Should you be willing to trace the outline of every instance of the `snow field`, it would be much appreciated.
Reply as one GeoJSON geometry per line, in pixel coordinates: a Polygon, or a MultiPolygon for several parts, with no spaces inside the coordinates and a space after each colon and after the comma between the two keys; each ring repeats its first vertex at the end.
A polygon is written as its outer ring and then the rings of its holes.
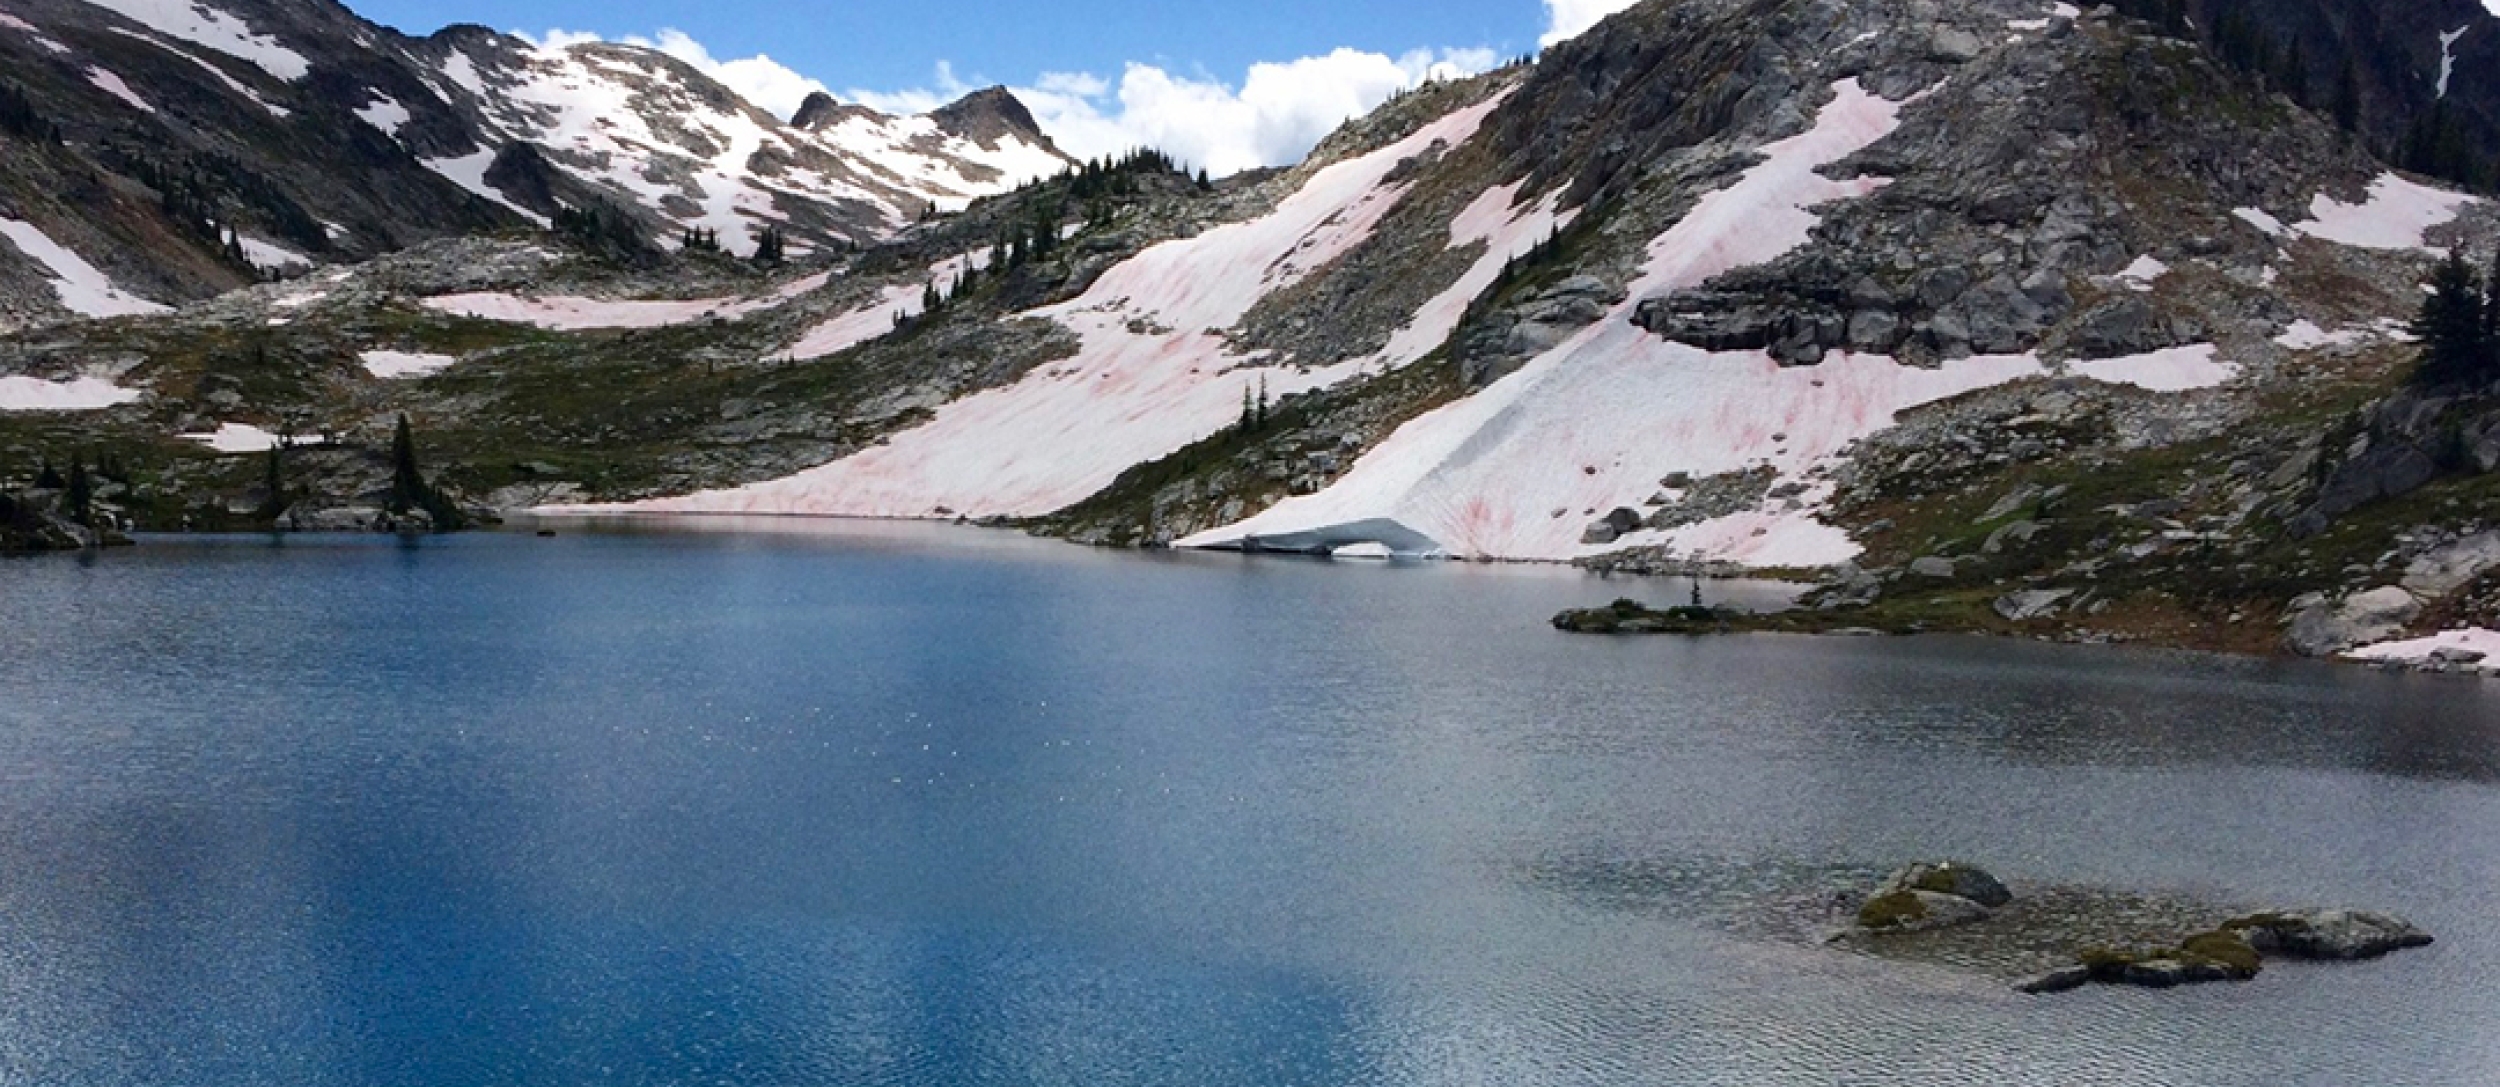
{"type": "MultiPolygon", "coordinates": [[[[1235,355],[1218,332],[1236,324],[1263,296],[1291,285],[1360,244],[1405,191],[1386,180],[1398,163],[1441,141],[1459,144],[1473,135],[1498,100],[1452,114],[1391,147],[1323,169],[1268,216],[1155,246],[1105,273],[1083,297],[1029,314],[1059,321],[1085,342],[1077,358],[1037,370],[1012,386],[981,392],[939,408],[931,422],[857,455],[786,479],[630,507],[655,512],[771,513],[895,517],[1046,513],[1072,504],[1107,486],[1119,473],[1215,433],[1237,420],[1244,392],[1265,382],[1271,398],[1333,385],[1372,365],[1405,363],[1418,334],[1372,360],[1307,371],[1269,366],[1235,355]]],[[[1469,232],[1511,233],[1501,213],[1479,205],[1463,226],[1469,232]]],[[[1521,234],[1540,239],[1553,221],[1549,211],[1532,211],[1521,234]]],[[[890,322],[890,311],[862,311],[845,320],[890,322]]],[[[1439,322],[1446,296],[1426,316],[1439,322]]],[[[1486,257],[1496,273],[1506,253],[1486,257]]]]}
{"type": "Polygon", "coordinates": [[[106,275],[73,252],[57,244],[29,223],[0,217],[0,237],[6,237],[22,253],[52,271],[52,286],[61,305],[80,315],[90,317],[110,317],[171,312],[170,308],[132,295],[114,286],[106,275]]]}
{"type": "MultiPolygon", "coordinates": [[[[1931,370],[1902,366],[1887,357],[1841,353],[1812,368],[1783,369],[1762,352],[1709,352],[1659,339],[1629,322],[1639,301],[1698,285],[1725,271],[1770,260],[1804,243],[1816,221],[1810,207],[1875,191],[1881,180],[1831,181],[1814,171],[1874,143],[1895,128],[1900,108],[1847,80],[1807,133],[1762,147],[1766,160],[1708,197],[1649,247],[1650,259],[1618,311],[1479,394],[1414,420],[1365,456],[1333,488],[1292,499],[1241,523],[1180,541],[1190,547],[1236,547],[1248,538],[1288,536],[1383,519],[1422,533],[1457,556],[1563,560],[1611,549],[1580,542],[1589,522],[1620,506],[1642,510],[1665,476],[1680,471],[1704,476],[1767,466],[1805,489],[1797,501],[1668,532],[1639,532],[1613,546],[1653,544],[1758,566],[1825,566],[1855,557],[1855,543],[1814,516],[1831,489],[1811,477],[1854,442],[1889,427],[1908,408],[2046,372],[2033,355],[1965,359],[1931,370]]],[[[2078,366],[2088,376],[2170,390],[2216,384],[2233,373],[2203,347],[2078,366]]]]}

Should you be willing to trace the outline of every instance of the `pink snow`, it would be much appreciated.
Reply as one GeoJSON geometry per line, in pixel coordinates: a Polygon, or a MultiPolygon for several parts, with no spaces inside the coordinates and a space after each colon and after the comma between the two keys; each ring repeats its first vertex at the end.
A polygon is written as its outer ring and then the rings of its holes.
{"type": "MultiPolygon", "coordinates": [[[[2032,355],[1970,358],[1923,370],[1879,356],[1839,353],[1814,368],[1782,368],[1763,352],[1711,352],[1662,340],[1630,323],[1639,300],[1693,287],[1725,271],[1774,259],[1807,241],[1817,205],[1872,193],[1882,180],[1831,181],[1815,171],[1874,143],[1894,128],[1901,108],[1847,80],[1807,133],[1763,147],[1766,160],[1702,202],[1649,248],[1650,261],[1617,312],[1484,391],[1406,424],[1327,491],[1287,501],[1247,521],[1181,541],[1189,547],[1231,547],[1253,538],[1315,538],[1366,522],[1393,521],[1460,557],[1565,560],[1624,546],[1649,545],[1760,567],[1832,565],[1859,553],[1846,534],[1815,516],[1833,488],[1820,478],[1853,442],[1893,426],[1900,411],[2046,371],[2032,355]],[[1669,532],[1642,532],[1606,547],[1581,542],[1592,521],[1619,507],[1642,511],[1670,473],[1709,475],[1765,467],[1805,489],[1796,499],[1669,532]]],[[[2092,376],[2170,389],[2219,382],[2231,374],[2203,347],[2090,365],[2092,376]]]]}
{"type": "Polygon", "coordinates": [[[0,411],[25,412],[48,412],[101,410],[137,401],[143,396],[142,392],[122,388],[102,378],[81,377],[65,381],[52,381],[26,376],[0,377],[0,411]]]}
{"type": "Polygon", "coordinates": [[[87,317],[110,317],[171,312],[169,307],[134,296],[114,286],[106,275],[73,252],[55,242],[32,225],[19,220],[0,218],[0,237],[6,237],[20,252],[49,269],[53,275],[52,286],[61,306],[87,317]]]}
{"type": "Polygon", "coordinates": [[[99,67],[89,66],[85,73],[90,84],[144,113],[155,114],[157,110],[130,88],[124,80],[115,73],[99,67]]]}
{"type": "Polygon", "coordinates": [[[2156,392],[2182,392],[2213,388],[2222,385],[2238,374],[2238,367],[2215,360],[2216,348],[2212,343],[2167,349],[2137,356],[2069,363],[2071,371],[2104,383],[2130,385],[2156,392]]]}
{"type": "Polygon", "coordinates": [[[1322,169],[1267,216],[1153,247],[1107,272],[1081,298],[1027,315],[1055,320],[1079,335],[1084,347],[1074,359],[1043,367],[1009,387],[985,391],[940,407],[931,422],[860,454],[789,478],[742,488],[641,504],[634,510],[691,513],[765,513],[894,517],[1047,513],[1073,504],[1107,487],[1119,473],[1215,433],[1237,420],[1244,393],[1264,383],[1272,398],[1332,385],[1359,373],[1359,363],[1305,370],[1271,366],[1234,354],[1219,332],[1236,324],[1264,296],[1293,284],[1361,243],[1406,190],[1386,180],[1399,163],[1440,142],[1455,145],[1471,138],[1498,99],[1450,115],[1388,148],[1322,169]]]}
{"type": "MultiPolygon", "coordinates": [[[[894,332],[898,315],[907,318],[919,315],[928,283],[951,284],[968,269],[985,270],[989,262],[986,251],[953,258],[932,267],[918,280],[885,289],[874,302],[818,324],[788,349],[787,355],[795,361],[811,361],[832,356],[894,332]]],[[[821,279],[814,286],[823,286],[821,279]]]]}
{"type": "MultiPolygon", "coordinates": [[[[1711,353],[1661,340],[1629,322],[1639,300],[1699,285],[1722,272],[1771,260],[1805,243],[1817,219],[1809,207],[1870,194],[1885,183],[1877,178],[1834,182],[1816,171],[1876,142],[1897,126],[1900,108],[1848,79],[1806,133],[1761,147],[1765,159],[1727,187],[1712,193],[1649,247],[1649,261],[1617,311],[1490,388],[1404,426],[1329,490],[1288,501],[1248,521],[1183,541],[1183,546],[1229,546],[1251,536],[1282,536],[1384,517],[1429,536],[1454,555],[1509,558],[1570,558],[1587,550],[1578,541],[1591,519],[1617,507],[1638,508],[1670,471],[1716,474],[1768,461],[1799,471],[1884,425],[1902,408],[2038,371],[2033,359],[1969,360],[1933,372],[1881,359],[1844,355],[1815,369],[1782,370],[1764,353],[1711,353]]],[[[1839,552],[1846,538],[1753,525],[1741,545],[1765,565],[1839,552]]]]}
{"type": "Polygon", "coordinates": [[[649,329],[681,325],[711,318],[732,319],[777,307],[788,300],[779,298],[617,301],[570,296],[528,297],[496,292],[480,292],[425,298],[425,306],[452,315],[533,326],[554,331],[578,331],[598,329],[649,329]]]}
{"type": "Polygon", "coordinates": [[[2500,633],[2485,629],[2451,630],[2423,638],[2382,643],[2353,650],[2344,655],[2350,660],[2418,664],[2430,661],[2435,654],[2443,650],[2483,654],[2485,659],[2478,664],[2486,671],[2500,668],[2500,633]]]}
{"type": "Polygon", "coordinates": [[[2355,247],[2387,250],[2426,249],[2425,232],[2454,220],[2461,208],[2480,202],[2474,197],[2424,186],[2390,173],[2372,182],[2368,201],[2354,206],[2322,193],[2311,202],[2310,219],[2295,229],[2311,237],[2355,247]]]}

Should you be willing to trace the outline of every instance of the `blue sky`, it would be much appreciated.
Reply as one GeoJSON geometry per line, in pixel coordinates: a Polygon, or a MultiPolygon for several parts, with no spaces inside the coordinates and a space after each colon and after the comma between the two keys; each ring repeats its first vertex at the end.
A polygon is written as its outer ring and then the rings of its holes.
{"type": "Polygon", "coordinates": [[[1471,74],[1575,33],[1635,0],[1408,0],[1394,4],[1317,0],[1269,0],[1239,5],[1140,0],[1060,0],[1051,3],[873,0],[800,9],[757,0],[348,0],[364,16],[420,36],[454,22],[475,22],[556,44],[598,37],[655,46],[698,66],[767,110],[786,115],[813,89],[896,113],[925,111],[972,90],[1001,83],[1016,91],[1065,149],[1086,158],[1140,146],[1156,146],[1219,174],[1295,161],[1336,125],[1425,80],[1471,74]]]}
{"type": "Polygon", "coordinates": [[[1343,0],[1260,0],[1256,4],[1176,3],[1169,0],[1060,0],[1053,2],[856,0],[807,6],[740,0],[349,0],[362,15],[419,35],[453,22],[478,22],[501,29],[585,31],[616,38],[678,28],[723,58],[764,54],[833,86],[908,87],[927,81],[936,62],[949,60],[957,71],[1006,82],[1030,81],[1047,71],[1119,72],[1128,61],[1151,62],[1180,74],[1202,70],[1238,81],[1251,63],[1320,55],[1344,47],[1393,55],[1422,47],[1492,47],[1531,51],[1547,23],[1540,0],[1409,0],[1399,3],[1348,3],[1343,0]]]}

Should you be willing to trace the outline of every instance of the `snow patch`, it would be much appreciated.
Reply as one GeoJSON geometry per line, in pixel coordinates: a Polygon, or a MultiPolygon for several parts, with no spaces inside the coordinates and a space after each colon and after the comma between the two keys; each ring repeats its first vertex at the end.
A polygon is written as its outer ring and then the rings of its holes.
{"type": "Polygon", "coordinates": [[[362,352],[359,357],[361,364],[368,373],[377,378],[388,380],[425,377],[440,372],[456,364],[458,360],[453,356],[378,350],[362,352]]]}
{"type": "Polygon", "coordinates": [[[184,59],[208,73],[231,91],[254,102],[274,117],[284,119],[291,116],[291,111],[272,102],[251,88],[239,82],[217,65],[171,43],[146,33],[131,31],[116,27],[113,31],[130,38],[148,43],[184,59]]]}
{"type": "Polygon", "coordinates": [[[2150,291],[2155,281],[2167,274],[2170,270],[2166,264],[2150,256],[2139,258],[2112,277],[2113,281],[2132,290],[2140,292],[2150,291]]]}
{"type": "Polygon", "coordinates": [[[256,266],[264,268],[311,268],[315,263],[311,258],[276,244],[246,235],[238,235],[239,242],[248,260],[256,266]]]}
{"type": "Polygon", "coordinates": [[[2361,329],[2346,329],[2330,333],[2310,320],[2302,319],[2295,322],[2273,341],[2286,349],[2299,351],[2356,346],[2370,339],[2369,331],[2361,329]]]}
{"type": "Polygon", "coordinates": [[[2417,664],[2428,663],[2443,651],[2455,654],[2482,654],[2484,659],[2475,663],[2481,670],[2490,671],[2500,667],[2500,632],[2477,628],[2447,631],[2430,637],[2382,643],[2352,650],[2345,654],[2346,658],[2360,661],[2417,664]]]}
{"type": "Polygon", "coordinates": [[[2371,183],[2367,202],[2348,205],[2324,193],[2314,198],[2310,210],[2311,219],[2295,228],[2307,236],[2354,247],[2385,250],[2422,249],[2433,252],[2424,239],[2427,231],[2452,221],[2461,208],[2478,203],[2478,198],[2420,185],[2389,172],[2371,183]]]}
{"type": "Polygon", "coordinates": [[[2442,54],[2440,73],[2438,77],[2436,98],[2444,100],[2448,92],[2455,65],[2454,47],[2461,38],[2473,28],[2471,24],[2453,31],[2439,34],[2442,54]]]}
{"type": "Polygon", "coordinates": [[[73,252],[57,244],[30,223],[0,217],[0,236],[6,237],[23,254],[48,268],[54,276],[52,285],[61,306],[87,317],[110,317],[171,312],[169,307],[134,296],[114,286],[106,275],[73,252]]]}
{"type": "Polygon", "coordinates": [[[0,376],[0,411],[25,412],[49,412],[102,410],[139,400],[144,394],[138,391],[125,389],[101,378],[83,377],[59,382],[24,376],[0,376]]]}
{"type": "Polygon", "coordinates": [[[2184,392],[2218,387],[2237,375],[2238,367],[2215,360],[2216,346],[2209,344],[2172,348],[2132,357],[2076,362],[2069,364],[2070,371],[2103,383],[2131,385],[2155,392],[2184,392]]]}
{"type": "Polygon", "coordinates": [[[511,210],[543,228],[552,225],[546,217],[517,204],[486,182],[485,175],[492,164],[496,152],[490,149],[454,158],[419,160],[425,168],[454,182],[470,192],[511,210]]]}
{"type": "Polygon", "coordinates": [[[180,435],[181,440],[200,442],[218,453],[237,454],[266,452],[285,444],[279,436],[257,427],[245,424],[224,423],[213,433],[180,435]]]}
{"type": "Polygon", "coordinates": [[[355,110],[355,114],[366,123],[388,135],[396,138],[401,128],[411,120],[412,116],[405,106],[388,96],[377,93],[375,101],[355,110]]]}
{"type": "Polygon", "coordinates": [[[72,52],[71,48],[42,34],[37,27],[5,12],[0,12],[0,26],[25,33],[39,45],[56,54],[65,55],[72,52]]]}
{"type": "Polygon", "coordinates": [[[2280,239],[2288,238],[2293,235],[2293,231],[2274,216],[2259,209],[2251,208],[2240,208],[2233,211],[2234,216],[2251,225],[2268,236],[2280,239]]]}
{"type": "Polygon", "coordinates": [[[291,82],[304,78],[310,71],[310,62],[272,37],[254,32],[247,22],[198,0],[85,0],[156,31],[252,63],[280,79],[291,82]]]}
{"type": "Polygon", "coordinates": [[[84,73],[91,85],[120,100],[143,113],[154,114],[159,111],[130,88],[124,80],[115,73],[99,67],[89,66],[84,73]]]}

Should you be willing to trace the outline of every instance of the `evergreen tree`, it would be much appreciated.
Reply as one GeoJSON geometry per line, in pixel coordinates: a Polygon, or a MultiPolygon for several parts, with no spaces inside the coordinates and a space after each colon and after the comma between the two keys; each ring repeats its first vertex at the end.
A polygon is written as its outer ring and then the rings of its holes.
{"type": "Polygon", "coordinates": [[[391,453],[393,476],[387,510],[394,515],[403,515],[423,505],[423,497],[427,488],[418,463],[410,420],[403,412],[397,417],[391,453]]]}
{"type": "Polygon", "coordinates": [[[259,519],[274,521],[285,512],[289,504],[287,500],[282,459],[284,443],[271,446],[266,455],[264,485],[266,496],[259,512],[259,519]]]}
{"type": "Polygon", "coordinates": [[[1245,433],[1251,431],[1255,425],[1255,419],[1252,388],[1246,383],[1242,393],[1242,405],[1238,428],[1245,433]]]}
{"type": "Polygon", "coordinates": [[[2351,60],[2347,59],[2339,76],[2334,103],[2334,116],[2339,126],[2349,132],[2359,132],[2362,116],[2362,98],[2357,69],[2351,60]]]}
{"type": "Polygon", "coordinates": [[[47,457],[41,463],[35,487],[41,490],[57,491],[66,488],[66,482],[63,476],[47,457]]]}
{"type": "Polygon", "coordinates": [[[776,267],[786,260],[786,237],[778,227],[765,227],[758,236],[753,257],[753,263],[763,267],[776,267]]]}
{"type": "Polygon", "coordinates": [[[81,524],[91,524],[94,485],[83,458],[73,458],[63,500],[64,509],[71,518],[81,524]]]}
{"type": "Polygon", "coordinates": [[[2438,387],[2479,385],[2490,378],[2497,360],[2488,317],[2486,286],[2460,251],[2453,251],[2432,277],[2431,291],[2410,329],[2424,344],[2416,381],[2438,387]]]}
{"type": "Polygon", "coordinates": [[[1264,430],[1268,421],[1270,404],[1266,377],[1262,373],[1259,383],[1254,424],[1255,428],[1264,430]]]}
{"type": "Polygon", "coordinates": [[[2281,68],[2277,75],[2277,81],[2284,93],[2296,103],[2305,107],[2309,105],[2308,62],[2302,41],[2295,37],[2284,57],[2281,68]]]}

